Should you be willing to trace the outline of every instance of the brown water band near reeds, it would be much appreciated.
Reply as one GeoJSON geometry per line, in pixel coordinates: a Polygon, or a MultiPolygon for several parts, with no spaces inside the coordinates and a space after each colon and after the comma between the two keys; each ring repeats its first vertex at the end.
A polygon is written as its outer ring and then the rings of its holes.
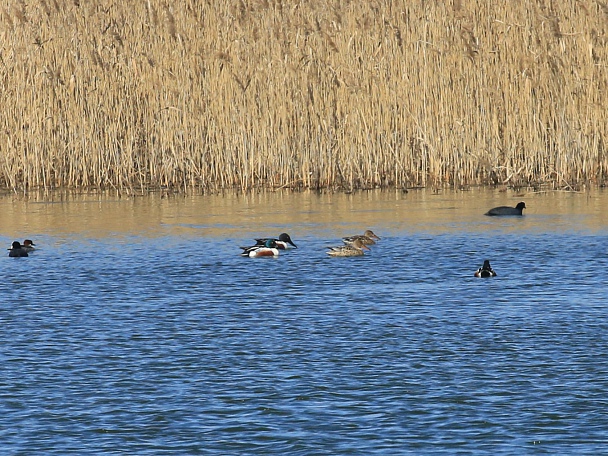
{"type": "Polygon", "coordinates": [[[604,142],[607,127],[608,9],[602,2],[588,0],[491,2],[485,1],[412,2],[319,0],[292,2],[266,0],[165,2],[149,0],[142,2],[36,0],[31,2],[11,1],[0,10],[0,127],[0,187],[24,191],[43,188],[190,189],[323,188],[334,189],[495,184],[516,186],[543,185],[564,188],[605,183],[608,163],[604,142]]]}

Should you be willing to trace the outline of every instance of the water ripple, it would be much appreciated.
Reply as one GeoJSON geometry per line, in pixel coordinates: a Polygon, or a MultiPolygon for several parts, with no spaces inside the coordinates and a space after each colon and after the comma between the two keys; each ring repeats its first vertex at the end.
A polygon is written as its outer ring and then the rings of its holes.
{"type": "Polygon", "coordinates": [[[232,243],[220,243],[210,255],[193,249],[177,239],[137,240],[118,246],[98,240],[67,256],[49,247],[43,255],[21,261],[2,262],[6,279],[0,288],[5,300],[0,309],[3,372],[0,441],[7,454],[304,454],[399,454],[562,453],[595,454],[606,446],[608,367],[605,292],[608,279],[594,272],[605,268],[605,235],[517,235],[502,233],[470,239],[467,234],[387,236],[367,257],[332,260],[324,252],[325,243],[312,238],[299,240],[301,248],[274,259],[251,260],[239,257],[232,243]],[[477,280],[471,274],[488,257],[499,274],[494,280],[477,280]]]}

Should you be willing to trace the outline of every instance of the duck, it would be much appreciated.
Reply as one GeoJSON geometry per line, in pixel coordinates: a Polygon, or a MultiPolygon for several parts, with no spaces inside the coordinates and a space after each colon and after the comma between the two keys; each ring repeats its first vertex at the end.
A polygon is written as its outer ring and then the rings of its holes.
{"type": "Polygon", "coordinates": [[[278,238],[260,238],[256,239],[256,245],[263,246],[269,239],[274,241],[276,244],[276,248],[280,250],[284,250],[288,249],[292,247],[297,249],[297,246],[292,240],[289,234],[285,233],[281,233],[278,238]]]}
{"type": "Polygon", "coordinates": [[[485,260],[482,267],[479,268],[474,274],[475,277],[480,277],[484,278],[489,277],[494,277],[497,275],[496,273],[492,268],[490,264],[489,260],[485,260]]]}
{"type": "Polygon", "coordinates": [[[352,245],[355,240],[359,239],[365,245],[372,245],[376,244],[375,240],[380,240],[380,237],[374,234],[372,230],[366,230],[363,235],[356,235],[342,238],[343,242],[348,245],[352,245]]]}
{"type": "Polygon", "coordinates": [[[364,250],[372,250],[360,239],[355,239],[352,243],[343,245],[336,247],[329,247],[330,250],[325,253],[333,257],[345,257],[360,256],[364,255],[364,250]]]}
{"type": "Polygon", "coordinates": [[[519,202],[515,207],[503,206],[496,207],[489,210],[485,215],[492,216],[523,216],[523,211],[526,207],[525,202],[519,202]]]}
{"type": "Polygon", "coordinates": [[[29,256],[27,252],[20,243],[19,241],[13,241],[12,246],[9,250],[9,257],[27,257],[29,256]]]}
{"type": "Polygon", "coordinates": [[[256,245],[249,247],[240,247],[244,250],[241,253],[242,256],[254,258],[255,257],[275,257],[279,255],[279,251],[277,247],[276,241],[272,239],[268,239],[263,245],[256,245]]]}
{"type": "Polygon", "coordinates": [[[28,253],[34,251],[35,249],[34,247],[35,245],[32,240],[28,239],[25,239],[21,247],[28,253]]]}

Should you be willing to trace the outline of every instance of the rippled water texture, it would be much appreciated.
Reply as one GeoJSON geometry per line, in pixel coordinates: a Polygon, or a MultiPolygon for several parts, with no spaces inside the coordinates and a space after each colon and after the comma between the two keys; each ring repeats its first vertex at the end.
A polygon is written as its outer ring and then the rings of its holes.
{"type": "Polygon", "coordinates": [[[348,195],[286,194],[122,198],[90,196],[57,196],[48,201],[1,198],[1,238],[7,248],[13,240],[34,239],[39,249],[28,258],[1,258],[0,311],[1,354],[0,445],[3,454],[218,454],[336,455],[409,454],[602,454],[608,447],[608,360],[607,287],[608,195],[604,191],[515,195],[488,191],[411,193],[373,192],[348,195]],[[239,247],[260,236],[276,236],[286,230],[299,247],[274,258],[241,258],[239,247]],[[383,238],[364,258],[329,258],[325,247],[340,244],[340,237],[359,233],[369,227],[383,238]],[[528,205],[524,218],[492,218],[482,215],[490,207],[522,201],[528,205]],[[472,273],[488,258],[499,275],[491,279],[475,279],[472,273]]]}

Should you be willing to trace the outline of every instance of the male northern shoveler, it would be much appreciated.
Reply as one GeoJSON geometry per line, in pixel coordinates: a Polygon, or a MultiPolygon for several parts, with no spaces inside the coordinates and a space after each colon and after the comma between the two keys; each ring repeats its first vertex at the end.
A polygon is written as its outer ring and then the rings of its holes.
{"type": "Polygon", "coordinates": [[[240,247],[244,250],[240,255],[253,258],[256,257],[273,257],[279,255],[279,251],[276,247],[276,243],[273,239],[269,239],[262,245],[256,245],[249,247],[240,247]]]}
{"type": "Polygon", "coordinates": [[[355,240],[359,239],[365,245],[373,245],[376,243],[373,239],[379,240],[381,239],[370,230],[366,230],[363,235],[358,235],[341,238],[345,244],[351,245],[355,240]]]}
{"type": "Polygon", "coordinates": [[[482,267],[481,267],[474,273],[475,277],[484,277],[482,278],[490,277],[494,277],[497,275],[496,273],[492,268],[490,264],[489,260],[485,260],[482,267]]]}
{"type": "Polygon", "coordinates": [[[23,241],[22,247],[27,253],[34,251],[35,249],[34,247],[35,245],[32,240],[27,239],[23,241]]]}
{"type": "Polygon", "coordinates": [[[295,244],[287,233],[281,233],[278,239],[272,238],[260,238],[256,239],[256,245],[263,246],[269,240],[273,240],[276,244],[276,248],[280,250],[284,250],[290,248],[290,246],[297,248],[297,245],[295,244]]]}
{"type": "Polygon", "coordinates": [[[363,249],[372,250],[366,246],[361,239],[355,239],[352,243],[336,247],[329,247],[330,250],[326,252],[329,255],[335,257],[345,257],[360,256],[364,255],[363,249]]]}
{"type": "Polygon", "coordinates": [[[523,216],[523,211],[526,207],[525,202],[519,202],[515,207],[503,206],[496,207],[489,210],[485,215],[492,216],[523,216]]]}
{"type": "Polygon", "coordinates": [[[9,249],[9,257],[28,257],[28,253],[18,241],[14,241],[11,248],[7,249],[8,251],[9,249]]]}

